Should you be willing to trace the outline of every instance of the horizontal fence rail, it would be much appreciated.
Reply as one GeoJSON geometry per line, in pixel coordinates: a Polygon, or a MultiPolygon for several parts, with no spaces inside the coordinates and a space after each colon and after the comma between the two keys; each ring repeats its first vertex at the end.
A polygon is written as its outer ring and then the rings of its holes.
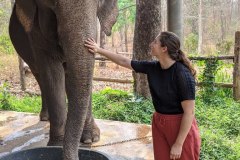
{"type": "MultiPolygon", "coordinates": [[[[208,57],[201,56],[197,57],[187,57],[191,60],[234,60],[234,57],[236,56],[214,56],[208,57]]],[[[95,57],[95,60],[104,61],[111,61],[109,59],[102,57],[95,57]]],[[[123,53],[122,55],[124,55],[123,53]]]]}
{"type": "Polygon", "coordinates": [[[234,56],[216,56],[214,57],[189,57],[190,60],[234,60],[234,56]]]}
{"type": "MultiPolygon", "coordinates": [[[[218,56],[206,57],[201,56],[197,57],[189,57],[190,60],[198,61],[203,60],[234,60],[234,57],[236,56],[218,56]]],[[[94,77],[93,80],[98,81],[112,82],[117,83],[123,83],[130,84],[134,82],[134,80],[132,79],[124,79],[126,80],[119,79],[103,78],[98,77],[94,77]]],[[[234,87],[233,84],[229,83],[215,83],[214,85],[217,87],[232,88],[234,87]]],[[[95,60],[103,61],[107,61],[112,63],[109,59],[102,57],[95,57],[95,60]]],[[[203,86],[204,84],[205,83],[199,82],[195,85],[199,86],[203,86]]],[[[129,56],[129,53],[125,52],[121,52],[122,55],[128,54],[129,56]]]]}

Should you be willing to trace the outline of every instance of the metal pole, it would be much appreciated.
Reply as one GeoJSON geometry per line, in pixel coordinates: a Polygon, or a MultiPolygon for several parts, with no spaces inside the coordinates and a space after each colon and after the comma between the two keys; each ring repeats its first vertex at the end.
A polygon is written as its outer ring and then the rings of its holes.
{"type": "Polygon", "coordinates": [[[179,36],[182,45],[183,43],[183,0],[167,0],[167,25],[168,31],[169,31],[173,32],[179,36]]]}

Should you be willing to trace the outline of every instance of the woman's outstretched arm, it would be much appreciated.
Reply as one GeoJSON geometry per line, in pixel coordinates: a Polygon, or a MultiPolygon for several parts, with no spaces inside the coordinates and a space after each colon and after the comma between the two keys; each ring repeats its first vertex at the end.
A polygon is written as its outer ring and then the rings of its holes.
{"type": "Polygon", "coordinates": [[[105,49],[99,47],[94,40],[95,39],[89,38],[85,41],[85,45],[91,53],[99,53],[99,54],[104,56],[115,63],[123,67],[133,70],[133,68],[131,66],[131,59],[127,58],[123,56],[112,52],[105,49]]]}

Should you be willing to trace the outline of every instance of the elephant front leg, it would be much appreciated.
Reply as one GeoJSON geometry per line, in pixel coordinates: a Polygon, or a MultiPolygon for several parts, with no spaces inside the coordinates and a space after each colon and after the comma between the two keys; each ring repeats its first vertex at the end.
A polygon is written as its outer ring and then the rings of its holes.
{"type": "Polygon", "coordinates": [[[64,53],[66,57],[66,90],[68,101],[68,112],[64,138],[63,155],[64,160],[78,160],[78,149],[82,135],[86,120],[88,112],[91,99],[92,85],[93,72],[94,64],[94,55],[89,53],[87,49],[84,46],[84,42],[87,38],[91,37],[96,38],[96,26],[97,22],[96,13],[98,3],[94,0],[88,0],[74,1],[74,3],[71,1],[59,0],[55,9],[57,17],[58,23],[58,31],[60,43],[63,49],[64,53]]]}
{"type": "Polygon", "coordinates": [[[95,122],[95,121],[92,115],[92,104],[90,100],[89,105],[88,111],[86,119],[85,124],[82,135],[80,142],[86,144],[90,144],[94,142],[98,142],[100,139],[100,130],[96,123],[95,122]]]}
{"type": "MultiPolygon", "coordinates": [[[[89,55],[91,54],[86,53],[87,57],[82,57],[76,58],[76,57],[71,60],[67,60],[67,65],[66,84],[66,88],[68,100],[68,111],[64,141],[64,160],[73,160],[77,159],[77,154],[81,136],[82,136],[84,126],[85,126],[86,119],[89,108],[89,106],[91,99],[92,83],[93,65],[94,59],[89,55]]],[[[86,48],[81,48],[84,49],[86,48]]]]}

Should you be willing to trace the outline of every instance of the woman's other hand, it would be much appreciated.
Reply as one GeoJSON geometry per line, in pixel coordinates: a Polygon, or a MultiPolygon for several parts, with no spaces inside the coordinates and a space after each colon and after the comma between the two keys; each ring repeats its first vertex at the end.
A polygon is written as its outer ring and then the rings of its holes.
{"type": "Polygon", "coordinates": [[[175,143],[175,145],[174,143],[172,147],[171,148],[170,155],[170,159],[175,160],[176,160],[180,159],[182,151],[182,145],[180,144],[175,143]]]}
{"type": "Polygon", "coordinates": [[[99,47],[96,42],[95,42],[93,38],[88,38],[85,42],[84,46],[86,46],[91,53],[98,53],[99,47]]]}

